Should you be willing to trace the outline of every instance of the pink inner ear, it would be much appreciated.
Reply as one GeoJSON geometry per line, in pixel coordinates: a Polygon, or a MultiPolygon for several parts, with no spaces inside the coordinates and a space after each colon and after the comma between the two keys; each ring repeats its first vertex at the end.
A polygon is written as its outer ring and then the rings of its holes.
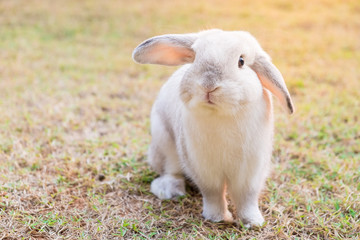
{"type": "Polygon", "coordinates": [[[261,82],[261,84],[279,99],[282,107],[285,110],[290,114],[294,113],[293,112],[293,106],[290,99],[289,94],[278,84],[280,83],[276,83],[261,75],[257,73],[258,76],[261,82]]]}
{"type": "Polygon", "coordinates": [[[194,52],[190,49],[182,47],[168,45],[166,44],[159,43],[153,47],[148,50],[146,54],[148,62],[149,63],[168,65],[172,66],[179,65],[192,62],[194,59],[194,52]]]}

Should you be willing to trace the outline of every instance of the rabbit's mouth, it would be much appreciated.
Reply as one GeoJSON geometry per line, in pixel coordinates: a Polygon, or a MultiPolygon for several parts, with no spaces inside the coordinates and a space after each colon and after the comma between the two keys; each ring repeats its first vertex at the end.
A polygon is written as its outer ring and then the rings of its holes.
{"type": "Polygon", "coordinates": [[[209,98],[207,101],[207,104],[214,105],[216,104],[211,100],[209,98]]]}

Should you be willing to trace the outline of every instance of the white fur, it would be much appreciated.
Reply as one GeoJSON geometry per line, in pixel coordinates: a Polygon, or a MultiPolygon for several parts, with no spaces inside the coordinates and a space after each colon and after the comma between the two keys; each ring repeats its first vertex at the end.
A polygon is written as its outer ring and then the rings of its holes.
{"type": "MultiPolygon", "coordinates": [[[[151,126],[152,140],[149,151],[148,161],[161,176],[153,181],[151,185],[151,191],[161,199],[168,199],[185,194],[183,174],[187,175],[199,188],[203,196],[203,216],[207,219],[213,221],[229,221],[233,219],[228,209],[225,195],[227,189],[236,207],[237,215],[246,226],[262,225],[264,221],[258,207],[258,198],[269,170],[272,148],[273,120],[271,96],[268,90],[264,89],[257,75],[251,66],[259,54],[268,58],[256,41],[251,35],[245,32],[226,32],[219,30],[212,30],[199,33],[190,50],[194,52],[194,56],[189,56],[188,51],[186,56],[191,62],[177,70],[162,88],[157,99],[154,104],[151,115],[151,126]],[[240,55],[244,56],[245,64],[241,69],[236,65],[240,55]],[[208,95],[213,104],[208,103],[207,93],[215,89],[208,95]]],[[[161,59],[161,52],[156,57],[161,59]]],[[[147,61],[152,58],[147,55],[147,61]]],[[[136,59],[139,63],[142,59],[136,59]]]]}

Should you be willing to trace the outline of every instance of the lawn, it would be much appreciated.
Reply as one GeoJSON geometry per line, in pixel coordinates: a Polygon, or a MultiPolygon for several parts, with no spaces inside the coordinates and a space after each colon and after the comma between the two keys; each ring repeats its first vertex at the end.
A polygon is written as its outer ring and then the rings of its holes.
{"type": "Polygon", "coordinates": [[[0,239],[236,239],[360,239],[360,2],[328,0],[316,1],[222,1],[218,0],[204,1],[135,1],[7,0],[0,1],[0,239]],[[211,28],[250,31],[259,41],[283,74],[296,107],[296,113],[290,116],[281,110],[279,102],[274,100],[276,118],[272,173],[260,198],[260,206],[267,223],[260,229],[248,230],[234,224],[212,223],[202,219],[201,194],[190,182],[187,187],[187,196],[174,200],[161,202],[149,192],[150,182],[157,176],[146,164],[147,150],[150,140],[150,109],[161,86],[176,68],[135,64],[131,58],[132,50],[143,40],[158,34],[195,32],[211,28]]]}

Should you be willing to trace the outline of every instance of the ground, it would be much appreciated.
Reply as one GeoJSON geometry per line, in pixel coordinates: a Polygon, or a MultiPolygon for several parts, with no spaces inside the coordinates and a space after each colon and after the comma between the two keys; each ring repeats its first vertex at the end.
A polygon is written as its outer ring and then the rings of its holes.
{"type": "Polygon", "coordinates": [[[360,239],[360,92],[360,4],[358,0],[350,1],[323,0],[319,1],[222,1],[218,0],[204,1],[107,1],[81,1],[1,0],[0,6],[0,239],[360,239]],[[279,102],[274,100],[276,116],[272,173],[260,198],[260,206],[266,220],[266,225],[259,229],[248,230],[234,224],[212,223],[204,220],[201,215],[201,196],[195,186],[188,184],[186,196],[177,200],[159,201],[149,191],[150,182],[157,176],[146,164],[146,153],[151,137],[149,133],[149,115],[152,104],[161,86],[176,68],[172,67],[137,65],[131,59],[132,50],[143,40],[158,34],[194,32],[210,28],[250,31],[259,41],[283,74],[296,106],[296,114],[289,116],[279,107],[279,102]]]}

